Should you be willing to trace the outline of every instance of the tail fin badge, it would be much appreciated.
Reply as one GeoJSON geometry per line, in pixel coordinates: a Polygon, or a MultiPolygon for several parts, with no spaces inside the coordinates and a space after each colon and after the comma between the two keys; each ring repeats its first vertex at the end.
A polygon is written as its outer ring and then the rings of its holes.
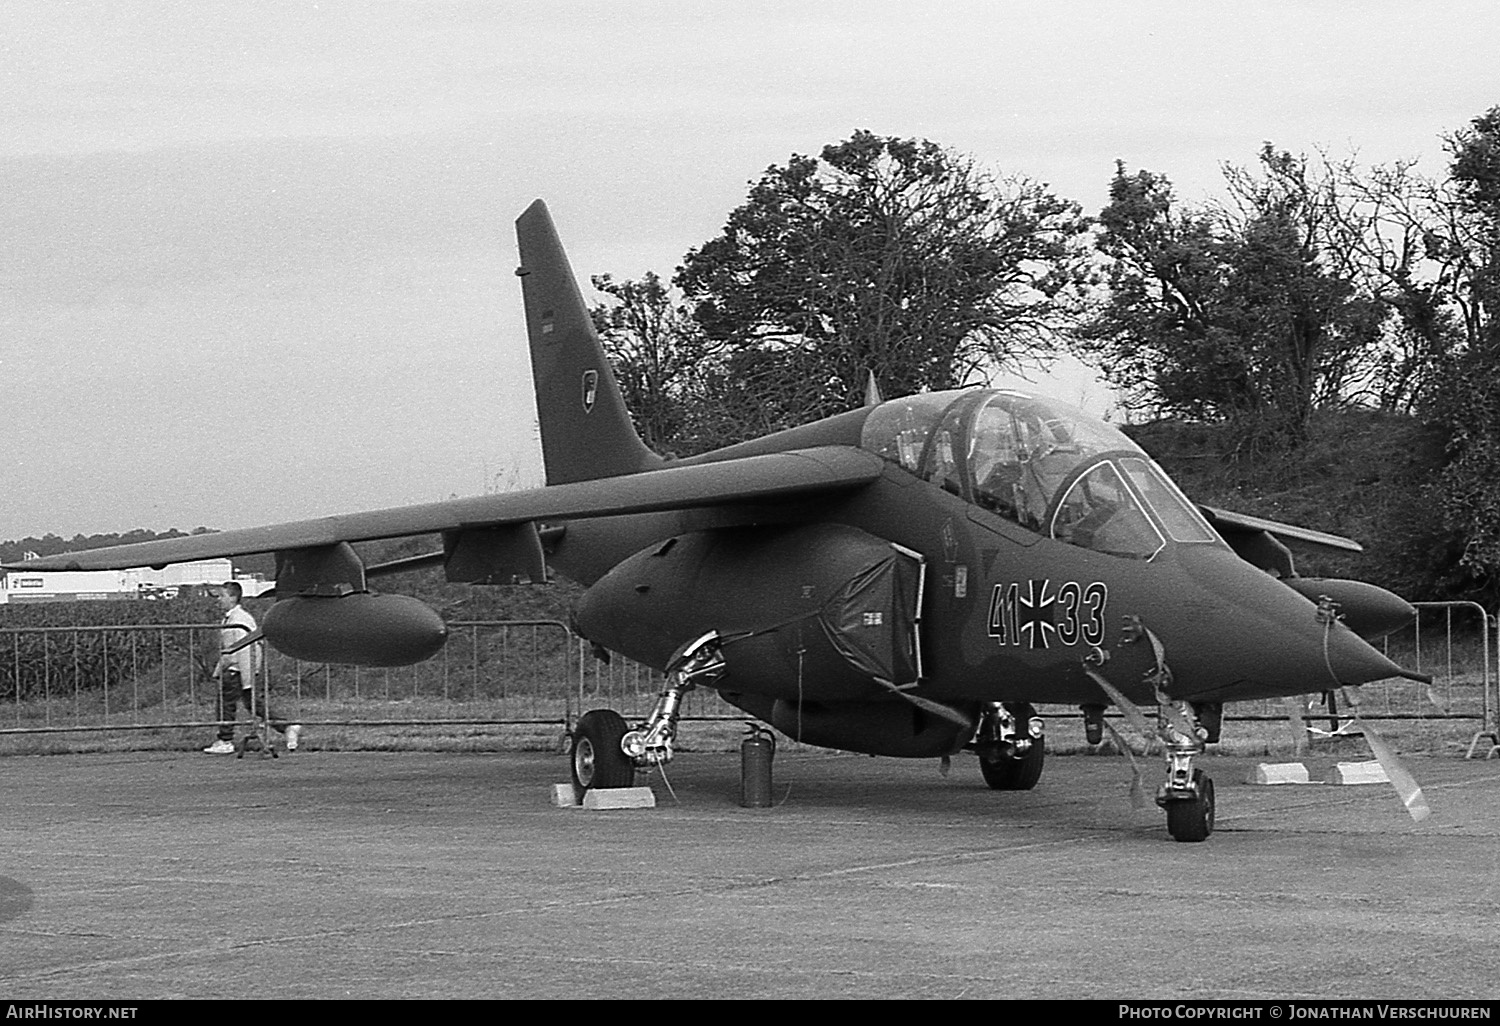
{"type": "Polygon", "coordinates": [[[550,310],[545,310],[541,315],[540,332],[545,335],[553,333],[555,327],[554,318],[554,311],[550,310]]]}
{"type": "Polygon", "coordinates": [[[582,405],[586,414],[591,412],[596,400],[599,374],[596,369],[590,369],[583,372],[582,379],[582,405]]]}

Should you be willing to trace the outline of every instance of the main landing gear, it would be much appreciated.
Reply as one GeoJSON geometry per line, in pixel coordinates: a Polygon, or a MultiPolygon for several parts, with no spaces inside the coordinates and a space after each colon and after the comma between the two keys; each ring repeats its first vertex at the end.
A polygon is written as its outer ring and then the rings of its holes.
{"type": "Polygon", "coordinates": [[[594,788],[618,788],[634,786],[635,765],[623,752],[621,742],[628,729],[626,722],[616,711],[609,709],[595,709],[583,715],[573,729],[571,758],[573,781],[578,789],[584,791],[594,788]]]}
{"type": "Polygon", "coordinates": [[[1029,790],[1035,787],[1041,776],[1045,755],[1044,722],[1030,703],[1001,703],[995,702],[984,710],[973,745],[980,762],[981,773],[987,785],[994,790],[1029,790]]]}
{"type": "Polygon", "coordinates": [[[647,721],[632,730],[618,712],[608,709],[593,710],[581,716],[572,733],[571,761],[574,785],[579,789],[632,787],[636,769],[665,764],[672,759],[676,728],[684,696],[701,682],[711,681],[723,673],[725,666],[717,633],[711,631],[679,649],[669,662],[666,685],[647,721]]]}

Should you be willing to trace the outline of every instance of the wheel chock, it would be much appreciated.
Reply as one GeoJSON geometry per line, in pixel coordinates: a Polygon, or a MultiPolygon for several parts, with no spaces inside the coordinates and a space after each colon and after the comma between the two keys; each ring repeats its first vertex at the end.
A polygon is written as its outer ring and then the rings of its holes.
{"type": "Polygon", "coordinates": [[[1273,764],[1265,763],[1257,764],[1248,776],[1246,783],[1262,785],[1285,784],[1306,784],[1310,782],[1308,769],[1302,762],[1273,764]]]}
{"type": "Polygon", "coordinates": [[[1324,779],[1328,784],[1364,784],[1389,783],[1390,779],[1378,761],[1367,761],[1365,762],[1338,762],[1324,779]]]}
{"type": "Polygon", "coordinates": [[[578,792],[574,784],[570,782],[554,784],[550,803],[555,807],[571,808],[579,806],[579,797],[578,792]]]}
{"type": "Polygon", "coordinates": [[[624,788],[598,788],[587,791],[582,800],[582,807],[586,809],[599,810],[645,808],[654,808],[656,804],[655,794],[650,787],[639,786],[624,788]]]}

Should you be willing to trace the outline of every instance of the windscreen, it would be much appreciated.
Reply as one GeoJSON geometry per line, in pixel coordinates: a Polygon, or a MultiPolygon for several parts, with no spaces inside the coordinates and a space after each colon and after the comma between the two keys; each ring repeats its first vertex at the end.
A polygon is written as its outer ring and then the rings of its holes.
{"type": "Polygon", "coordinates": [[[1127,558],[1149,559],[1164,547],[1165,541],[1145,513],[1114,464],[1108,461],[1102,461],[1074,480],[1058,505],[1051,522],[1051,537],[1095,551],[1127,558]]]}
{"type": "Polygon", "coordinates": [[[1165,474],[1119,429],[1066,404],[1007,390],[962,390],[923,394],[885,403],[866,418],[861,441],[862,446],[982,508],[1040,534],[1083,547],[1129,558],[1151,558],[1170,539],[1183,542],[1217,541],[1217,536],[1165,474]]]}
{"type": "Polygon", "coordinates": [[[1166,474],[1151,461],[1143,458],[1121,458],[1118,463],[1173,540],[1188,543],[1216,542],[1220,540],[1216,532],[1210,527],[1197,508],[1185,498],[1166,474]]]}

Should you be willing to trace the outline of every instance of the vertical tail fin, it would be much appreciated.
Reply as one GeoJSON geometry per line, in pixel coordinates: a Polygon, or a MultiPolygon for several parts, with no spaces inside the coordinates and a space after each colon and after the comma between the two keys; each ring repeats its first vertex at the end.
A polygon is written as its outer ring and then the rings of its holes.
{"type": "Polygon", "coordinates": [[[638,437],[549,213],[543,201],[538,198],[516,221],[521,263],[517,271],[521,279],[547,484],[556,484],[610,477],[649,469],[663,462],[638,437]]]}

